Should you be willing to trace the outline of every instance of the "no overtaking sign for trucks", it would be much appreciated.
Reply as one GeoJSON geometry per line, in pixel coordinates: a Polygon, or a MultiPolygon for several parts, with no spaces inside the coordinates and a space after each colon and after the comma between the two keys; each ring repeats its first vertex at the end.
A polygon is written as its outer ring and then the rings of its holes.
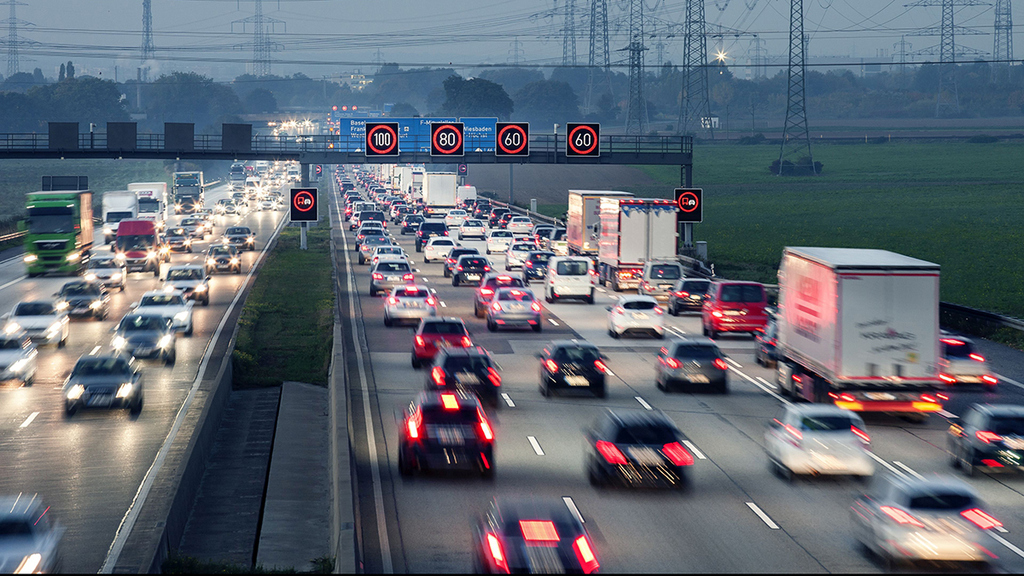
{"type": "Polygon", "coordinates": [[[318,221],[317,188],[291,188],[290,216],[292,222],[314,222],[318,221]]]}

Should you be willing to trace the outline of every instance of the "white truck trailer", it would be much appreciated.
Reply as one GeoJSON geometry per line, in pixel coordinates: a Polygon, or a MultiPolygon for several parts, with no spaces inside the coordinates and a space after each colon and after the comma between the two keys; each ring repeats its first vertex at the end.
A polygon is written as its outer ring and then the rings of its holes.
{"type": "Polygon", "coordinates": [[[134,191],[124,190],[122,191],[108,191],[103,193],[101,198],[103,218],[103,231],[106,244],[110,244],[116,237],[120,220],[129,220],[138,218],[138,202],[134,191]]]}
{"type": "Polygon", "coordinates": [[[779,270],[778,345],[777,384],[782,394],[830,404],[856,411],[897,412],[924,415],[942,410],[941,381],[939,377],[940,332],[939,323],[939,293],[940,265],[883,250],[843,248],[786,247],[779,270]]]}
{"type": "Polygon", "coordinates": [[[127,184],[128,190],[134,192],[138,201],[138,219],[155,221],[158,230],[164,230],[167,216],[167,196],[168,184],[164,182],[140,182],[127,184]]]}
{"type": "Polygon", "coordinates": [[[605,197],[633,197],[632,193],[617,191],[574,190],[569,190],[566,230],[566,238],[569,254],[576,255],[583,255],[595,258],[598,254],[598,243],[600,236],[600,198],[605,197]]]}
{"type": "Polygon", "coordinates": [[[444,217],[450,210],[455,208],[457,204],[456,199],[457,175],[453,173],[425,173],[423,181],[424,215],[428,218],[444,217]]]}
{"type": "Polygon", "coordinates": [[[598,278],[602,285],[609,286],[615,291],[638,288],[644,265],[646,261],[675,259],[677,243],[676,208],[674,201],[662,199],[644,199],[622,196],[618,197],[601,197],[600,202],[600,235],[598,257],[598,278]]]}

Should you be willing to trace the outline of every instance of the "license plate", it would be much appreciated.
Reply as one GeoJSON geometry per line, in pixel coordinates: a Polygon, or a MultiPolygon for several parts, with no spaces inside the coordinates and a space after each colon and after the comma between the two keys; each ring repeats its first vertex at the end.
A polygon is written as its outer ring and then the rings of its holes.
{"type": "Polygon", "coordinates": [[[589,386],[589,380],[584,376],[575,375],[573,376],[566,376],[565,379],[568,386],[580,387],[585,386],[589,386]]]}
{"type": "Polygon", "coordinates": [[[441,443],[445,445],[460,445],[464,443],[464,438],[461,430],[456,428],[438,428],[438,437],[441,443]]]}
{"type": "Polygon", "coordinates": [[[630,457],[639,464],[648,465],[660,465],[663,461],[661,455],[653,449],[645,447],[631,447],[627,449],[630,457]]]}
{"type": "Polygon", "coordinates": [[[399,281],[401,277],[397,276],[388,276],[387,279],[389,281],[399,281]]]}
{"type": "Polygon", "coordinates": [[[836,456],[830,455],[815,454],[814,459],[818,467],[825,470],[837,470],[846,469],[843,464],[836,456]]]}
{"type": "Polygon", "coordinates": [[[882,392],[870,392],[866,394],[867,398],[878,401],[891,401],[896,400],[896,396],[894,394],[882,392]]]}
{"type": "Polygon", "coordinates": [[[691,374],[686,376],[691,383],[708,383],[709,379],[706,375],[700,374],[691,374]]]}
{"type": "Polygon", "coordinates": [[[480,275],[476,274],[466,274],[466,279],[471,281],[476,280],[480,280],[480,275]]]}
{"type": "Polygon", "coordinates": [[[663,285],[659,285],[659,289],[664,290],[668,290],[672,288],[672,285],[670,284],[661,284],[663,285]]]}
{"type": "Polygon", "coordinates": [[[648,315],[645,313],[632,313],[632,318],[637,319],[647,319],[648,315]]]}
{"type": "Polygon", "coordinates": [[[510,311],[520,311],[524,308],[522,304],[512,304],[508,307],[510,311]]]}
{"type": "Polygon", "coordinates": [[[418,308],[420,307],[420,303],[418,302],[402,302],[402,307],[405,308],[418,308]]]}
{"type": "Polygon", "coordinates": [[[470,373],[456,373],[455,376],[456,382],[461,385],[475,385],[480,384],[480,380],[478,376],[474,374],[470,373]]]}
{"type": "Polygon", "coordinates": [[[87,404],[89,406],[109,406],[111,402],[111,394],[95,394],[90,397],[87,404]]]}
{"type": "Polygon", "coordinates": [[[726,310],[724,313],[729,316],[735,316],[742,315],[746,312],[742,311],[732,310],[726,310]]]}

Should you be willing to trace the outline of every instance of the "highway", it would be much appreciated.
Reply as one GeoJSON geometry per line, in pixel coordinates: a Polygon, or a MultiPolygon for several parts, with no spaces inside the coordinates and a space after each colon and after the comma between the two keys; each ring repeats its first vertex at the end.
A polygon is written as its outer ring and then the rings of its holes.
{"type": "MultiPolygon", "coordinates": [[[[220,357],[210,359],[215,334],[223,341],[230,338],[235,323],[222,321],[226,314],[237,316],[242,302],[235,294],[250,281],[249,271],[285,216],[285,211],[252,212],[242,216],[215,216],[214,234],[196,243],[193,254],[172,253],[171,264],[202,263],[207,246],[221,235],[227,225],[247,225],[257,234],[256,250],[243,253],[243,274],[213,275],[210,306],[195,305],[193,336],[178,336],[176,364],[167,367],[157,360],[142,360],[146,406],[136,419],[125,411],[79,411],[72,419],[65,418],[60,386],[79,357],[109,350],[110,330],[146,291],[160,288],[162,283],[150,273],[131,273],[125,292],[113,291],[107,321],[73,319],[66,348],[40,347],[39,368],[33,387],[21,387],[10,383],[0,390],[0,495],[38,494],[50,508],[49,514],[66,528],[61,547],[63,572],[98,572],[104,564],[116,534],[168,434],[205,358],[219,363],[220,357]]],[[[20,256],[0,263],[0,306],[6,314],[19,300],[46,299],[73,278],[50,276],[27,279],[20,256]]],[[[229,196],[226,184],[207,191],[207,206],[229,196]]],[[[96,251],[107,250],[100,231],[96,251]]],[[[179,222],[183,216],[175,216],[170,222],[179,222]]]]}
{"type": "MultiPolygon", "coordinates": [[[[610,572],[884,572],[884,564],[861,549],[853,537],[849,509],[853,499],[871,487],[851,479],[809,478],[788,482],[771,473],[763,447],[765,426],[787,401],[775,393],[773,371],[756,365],[750,336],[722,336],[716,341],[730,358],[729,395],[659,392],[654,385],[654,357],[663,341],[645,337],[613,339],[606,334],[606,307],[614,303],[614,293],[600,289],[594,306],[578,302],[546,304],[543,334],[528,330],[491,333],[472,311],[472,287],[453,287],[438,263],[424,264],[410,237],[393,234],[413,259],[417,281],[432,287],[440,304],[439,314],[464,318],[475,343],[491,351],[500,366],[506,402],[491,417],[496,429],[496,478],[490,481],[471,475],[418,475],[402,480],[396,466],[401,413],[422,387],[428,371],[410,368],[411,328],[383,326],[383,298],[368,296],[369,267],[357,265],[348,226],[336,240],[346,338],[353,450],[358,477],[357,509],[361,534],[361,560],[365,572],[459,573],[472,570],[472,522],[493,497],[571,498],[593,535],[603,570],[610,572]],[[584,427],[606,408],[665,411],[689,438],[696,461],[691,471],[691,486],[683,491],[593,488],[584,472],[584,427]],[[538,352],[547,340],[582,337],[600,346],[612,371],[606,399],[558,394],[546,400],[538,391],[538,352]]],[[[997,392],[953,391],[944,413],[918,425],[889,415],[865,415],[878,472],[912,477],[959,473],[949,467],[945,441],[949,424],[973,402],[1024,403],[1024,354],[982,340],[978,345],[1003,379],[997,392]]],[[[981,475],[968,480],[985,501],[988,511],[1005,524],[1005,531],[991,533],[985,545],[996,557],[996,571],[1024,572],[1024,480],[1016,475],[981,475]]],[[[673,336],[700,335],[699,314],[665,318],[673,336]]],[[[339,195],[331,188],[332,223],[338,227],[339,195]]],[[[494,269],[504,269],[504,255],[490,255],[494,269]]],[[[464,241],[464,245],[485,249],[480,241],[464,241]]]]}

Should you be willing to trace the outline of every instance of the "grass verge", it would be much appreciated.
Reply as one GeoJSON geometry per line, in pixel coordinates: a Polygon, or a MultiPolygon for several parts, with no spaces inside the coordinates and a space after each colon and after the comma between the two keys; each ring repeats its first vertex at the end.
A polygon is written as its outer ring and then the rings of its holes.
{"type": "Polygon", "coordinates": [[[269,254],[245,302],[239,320],[240,326],[233,356],[233,384],[235,389],[276,386],[285,381],[296,381],[326,386],[333,340],[334,302],[330,248],[330,225],[325,217],[321,225],[307,230],[308,251],[299,250],[300,228],[284,228],[276,246],[269,254]]]}

